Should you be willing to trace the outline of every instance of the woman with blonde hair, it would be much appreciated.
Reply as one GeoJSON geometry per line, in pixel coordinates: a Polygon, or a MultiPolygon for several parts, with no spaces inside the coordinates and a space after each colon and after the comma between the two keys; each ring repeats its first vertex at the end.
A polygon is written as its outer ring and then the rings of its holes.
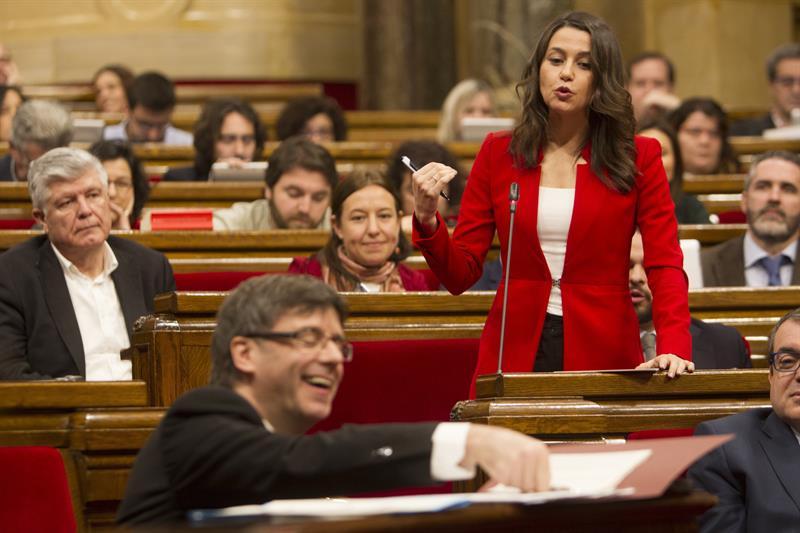
{"type": "Polygon", "coordinates": [[[484,81],[477,79],[466,79],[454,86],[448,94],[443,104],[437,134],[437,141],[444,144],[463,140],[461,129],[461,121],[466,117],[496,117],[496,108],[494,94],[490,85],[484,81]]]}

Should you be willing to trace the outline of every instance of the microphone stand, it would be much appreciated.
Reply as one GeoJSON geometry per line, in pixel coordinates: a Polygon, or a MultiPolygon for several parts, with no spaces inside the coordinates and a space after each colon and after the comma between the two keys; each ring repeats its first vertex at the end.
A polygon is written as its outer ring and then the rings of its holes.
{"type": "Polygon", "coordinates": [[[502,373],[502,365],[504,350],[505,327],[506,321],[509,282],[512,248],[514,222],[517,204],[519,197],[519,187],[517,182],[512,182],[509,193],[510,209],[510,220],[508,244],[508,248],[505,272],[505,278],[503,299],[501,321],[501,328],[497,374],[502,373]]]}

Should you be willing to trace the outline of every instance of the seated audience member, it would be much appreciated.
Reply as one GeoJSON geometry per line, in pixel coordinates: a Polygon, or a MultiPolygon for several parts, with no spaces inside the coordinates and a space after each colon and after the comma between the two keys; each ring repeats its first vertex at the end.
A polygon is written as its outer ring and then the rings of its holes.
{"type": "Polygon", "coordinates": [[[0,43],[0,85],[21,85],[21,79],[18,68],[8,48],[2,43],[0,43]]]}
{"type": "Polygon", "coordinates": [[[466,79],[455,85],[449,92],[442,105],[440,121],[437,132],[437,142],[444,144],[462,141],[461,124],[463,119],[467,117],[492,117],[496,116],[494,93],[490,85],[484,81],[476,79],[466,79]]]}
{"type": "MultiPolygon", "coordinates": [[[[735,328],[724,325],[704,322],[698,319],[692,318],[689,328],[692,338],[692,361],[698,369],[748,368],[752,366],[747,348],[741,335],[735,328]]],[[[648,285],[644,262],[644,253],[641,236],[637,231],[632,239],[629,278],[631,298],[638,318],[644,358],[648,360],[656,356],[657,333],[653,322],[652,307],[652,294],[648,285]]]]}
{"type": "Polygon", "coordinates": [[[340,291],[399,292],[428,289],[425,277],[421,272],[413,270],[400,262],[410,254],[411,246],[401,229],[400,220],[402,213],[399,195],[379,172],[357,170],[338,184],[334,190],[331,200],[331,236],[324,248],[311,258],[295,258],[289,268],[289,272],[309,274],[321,278],[327,284],[340,291]]]}
{"type": "Polygon", "coordinates": [[[23,103],[19,108],[12,121],[11,138],[9,145],[9,153],[0,160],[0,181],[27,181],[28,169],[31,162],[52,148],[67,146],[72,138],[73,131],[71,118],[65,108],[56,102],[40,100],[31,100],[23,103]]]}
{"type": "Polygon", "coordinates": [[[98,111],[106,113],[128,113],[128,95],[134,79],[133,72],[125,66],[116,64],[102,66],[94,75],[91,84],[95,94],[96,107],[98,111]]]}
{"type": "Polygon", "coordinates": [[[713,435],[734,434],[736,438],[709,452],[690,468],[689,477],[698,488],[709,492],[718,498],[718,503],[700,518],[700,533],[733,532],[796,532],[800,521],[800,475],[798,471],[800,446],[800,308],[782,317],[770,334],[768,344],[770,366],[769,375],[771,408],[752,409],[735,415],[700,423],[695,430],[696,435],[713,435]]]}
{"type": "Polygon", "coordinates": [[[130,346],[129,335],[136,319],[152,311],[154,295],[175,289],[171,266],[163,255],[131,241],[109,235],[111,221],[106,172],[95,157],[85,151],[68,148],[58,148],[50,151],[32,163],[28,185],[35,219],[43,226],[45,233],[13,247],[0,256],[0,379],[46,379],[70,376],[94,380],[131,380],[131,362],[120,360],[120,351],[130,346]]]}
{"type": "Polygon", "coordinates": [[[739,168],[738,162],[728,139],[728,116],[717,102],[709,98],[692,98],[686,100],[669,116],[669,120],[678,137],[684,171],[696,175],[727,173],[737,172],[739,168]]]}
{"type": "Polygon", "coordinates": [[[675,206],[675,214],[679,224],[709,224],[709,215],[704,206],[694,195],[685,194],[683,190],[683,168],[680,144],[674,131],[667,123],[659,120],[650,122],[640,123],[639,135],[656,139],[660,143],[662,151],[662,161],[670,186],[670,193],[675,206]]]}
{"type": "Polygon", "coordinates": [[[467,175],[457,157],[439,143],[432,141],[408,141],[399,146],[389,160],[387,171],[387,178],[392,185],[400,194],[402,203],[401,207],[404,214],[402,221],[403,231],[411,232],[411,219],[414,208],[414,200],[412,188],[411,172],[402,161],[402,156],[407,156],[419,168],[433,161],[439,162],[457,170],[458,174],[448,185],[444,191],[450,198],[449,202],[443,198],[439,198],[439,209],[448,224],[454,227],[467,175]]]}
{"type": "Polygon", "coordinates": [[[302,137],[296,137],[282,142],[269,158],[265,179],[265,198],[251,202],[238,202],[229,208],[216,210],[213,216],[213,230],[223,230],[256,231],[278,229],[330,229],[329,208],[331,192],[339,180],[334,159],[324,147],[302,137]]]}
{"type": "Polygon", "coordinates": [[[190,146],[193,140],[190,133],[176,128],[169,123],[176,103],[175,91],[173,82],[158,72],[147,72],[137,76],[133,81],[128,92],[128,117],[122,123],[106,127],[104,131],[104,140],[122,140],[135,143],[144,142],[156,142],[171,145],[179,145],[190,146]]]}
{"type": "Polygon", "coordinates": [[[119,523],[136,524],[185,521],[188,510],[263,503],[280,498],[309,498],[430,485],[447,480],[471,479],[479,465],[490,480],[532,491],[549,489],[548,449],[537,440],[508,429],[467,423],[433,423],[349,425],[337,431],[304,435],[312,425],[328,416],[347,362],[353,357],[352,347],[344,337],[345,301],[331,288],[309,276],[264,276],[247,280],[228,296],[218,312],[211,350],[211,385],[190,391],[175,401],[136,458],[117,517],[119,523]]]}
{"type": "Polygon", "coordinates": [[[89,152],[100,160],[108,176],[108,190],[112,220],[112,229],[129,230],[137,226],[143,208],[149,196],[149,182],[140,162],[133,152],[130,144],[119,141],[99,141],[91,146],[89,152]]]}
{"type": "Polygon", "coordinates": [[[234,167],[240,167],[243,163],[261,159],[266,138],[265,130],[256,112],[251,105],[237,98],[225,98],[207,101],[195,126],[194,135],[195,159],[193,167],[175,168],[169,169],[164,176],[164,181],[204,181],[208,179],[212,165],[216,162],[225,162],[234,167]]]}
{"type": "Polygon", "coordinates": [[[658,52],[644,52],[634,57],[628,64],[626,88],[630,94],[635,118],[638,124],[659,119],[680,106],[680,99],[674,94],[675,76],[674,65],[666,56],[658,52]]]}
{"type": "Polygon", "coordinates": [[[296,99],[287,103],[277,119],[276,128],[278,139],[282,141],[294,136],[301,135],[316,143],[339,141],[345,141],[347,137],[347,123],[342,109],[334,99],[326,96],[320,96],[296,99]]]}
{"type": "Polygon", "coordinates": [[[10,141],[11,137],[11,127],[14,116],[24,100],[23,96],[19,88],[15,86],[0,85],[0,141],[10,141]]]}
{"type": "Polygon", "coordinates": [[[796,268],[798,228],[800,224],[800,156],[794,153],[777,151],[761,154],[755,157],[745,180],[740,207],[746,216],[748,229],[744,236],[737,237],[701,252],[703,283],[705,287],[738,286],[762,287],[800,284],[800,269],[796,268]]]}
{"type": "Polygon", "coordinates": [[[800,109],[800,43],[795,42],[778,47],[767,59],[766,68],[772,102],[770,112],[761,117],[738,121],[731,127],[731,135],[738,136],[761,136],[766,129],[779,128],[792,125],[791,111],[800,109]]]}

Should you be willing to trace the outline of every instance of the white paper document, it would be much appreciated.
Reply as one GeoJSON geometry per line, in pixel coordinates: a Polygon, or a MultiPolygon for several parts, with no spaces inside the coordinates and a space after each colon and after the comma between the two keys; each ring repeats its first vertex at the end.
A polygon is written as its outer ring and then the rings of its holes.
{"type": "Polygon", "coordinates": [[[540,504],[557,500],[584,498],[596,498],[629,494],[631,491],[617,491],[616,486],[651,454],[651,450],[585,453],[559,453],[555,447],[550,454],[551,474],[551,485],[559,490],[536,493],[521,493],[515,488],[497,486],[491,492],[477,493],[463,493],[373,498],[330,498],[274,500],[262,505],[248,505],[216,510],[202,510],[190,512],[190,520],[197,521],[252,516],[341,517],[434,512],[462,507],[476,503],[515,503],[529,505],[540,504]]]}

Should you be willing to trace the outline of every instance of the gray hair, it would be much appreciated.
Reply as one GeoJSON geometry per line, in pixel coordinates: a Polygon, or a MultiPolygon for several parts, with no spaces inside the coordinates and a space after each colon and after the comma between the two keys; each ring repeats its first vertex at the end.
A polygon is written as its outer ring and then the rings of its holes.
{"type": "Polygon", "coordinates": [[[44,151],[58,147],[67,146],[72,139],[73,131],[72,122],[69,112],[61,105],[54,101],[40,100],[30,100],[23,103],[19,108],[12,121],[11,142],[17,149],[22,149],[25,143],[33,142],[41,146],[44,151]]]}
{"type": "Polygon", "coordinates": [[[55,182],[71,182],[80,178],[90,171],[95,171],[99,176],[105,190],[108,186],[108,176],[103,166],[97,158],[84,150],[66,147],[60,147],[49,151],[31,163],[28,175],[28,188],[34,209],[44,209],[50,194],[50,185],[55,182]]]}
{"type": "Polygon", "coordinates": [[[781,150],[774,150],[765,152],[754,157],[751,163],[748,173],[745,178],[743,191],[747,191],[757,173],[757,166],[762,162],[769,159],[778,159],[786,161],[795,165],[800,169],[800,157],[797,153],[781,150]]]}
{"type": "Polygon", "coordinates": [[[333,309],[343,324],[347,314],[347,307],[342,297],[332,288],[320,280],[306,275],[267,275],[248,279],[238,286],[224,301],[217,314],[217,325],[212,337],[211,348],[212,367],[211,383],[231,388],[235,382],[241,382],[243,377],[233,363],[230,351],[230,345],[233,338],[259,332],[268,332],[281,317],[292,312],[309,313],[319,310],[333,309]]]}
{"type": "Polygon", "coordinates": [[[774,50],[768,57],[766,63],[766,68],[768,79],[771,83],[775,81],[777,76],[777,67],[780,62],[786,59],[800,59],[800,43],[795,42],[783,45],[774,50]]]}
{"type": "Polygon", "coordinates": [[[495,100],[492,87],[486,82],[482,80],[469,78],[460,82],[453,87],[448,94],[442,106],[441,115],[437,133],[437,139],[439,143],[444,144],[456,141],[461,140],[460,131],[460,125],[457,120],[460,112],[474,96],[480,93],[488,93],[493,105],[495,100]]]}

